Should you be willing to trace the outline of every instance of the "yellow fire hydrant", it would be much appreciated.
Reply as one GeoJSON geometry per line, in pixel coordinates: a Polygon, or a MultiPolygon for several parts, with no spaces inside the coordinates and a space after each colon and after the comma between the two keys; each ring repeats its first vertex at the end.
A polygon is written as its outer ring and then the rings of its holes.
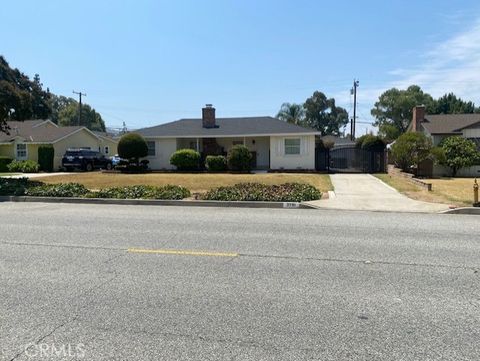
{"type": "Polygon", "coordinates": [[[480,207],[479,198],[479,186],[477,182],[477,179],[475,178],[473,189],[474,193],[474,201],[473,205],[476,207],[480,207]]]}

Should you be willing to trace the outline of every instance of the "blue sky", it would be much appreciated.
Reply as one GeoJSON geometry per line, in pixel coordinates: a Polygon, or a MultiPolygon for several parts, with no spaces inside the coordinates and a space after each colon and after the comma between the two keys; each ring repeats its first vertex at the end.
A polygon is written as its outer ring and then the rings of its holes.
{"type": "MultiPolygon", "coordinates": [[[[3,2],[0,29],[2,36],[0,52],[12,66],[17,67],[30,76],[38,72],[44,84],[54,93],[71,96],[73,88],[87,93],[86,101],[100,111],[108,126],[120,126],[124,120],[130,129],[162,123],[185,117],[199,117],[204,103],[213,103],[217,109],[217,116],[275,115],[283,102],[302,102],[317,89],[336,98],[338,104],[351,111],[352,101],[349,90],[355,77],[359,80],[359,122],[371,123],[370,109],[382,91],[392,86],[405,87],[415,82],[435,96],[452,91],[480,105],[480,2],[476,1],[398,1],[320,1],[222,0],[130,1],[55,1],[20,0],[3,2]]],[[[361,123],[357,128],[361,133],[373,127],[361,123]]]]}

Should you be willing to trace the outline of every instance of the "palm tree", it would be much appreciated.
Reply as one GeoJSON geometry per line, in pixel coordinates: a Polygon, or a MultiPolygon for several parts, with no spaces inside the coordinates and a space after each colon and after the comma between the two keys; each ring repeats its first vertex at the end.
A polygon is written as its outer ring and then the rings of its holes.
{"type": "Polygon", "coordinates": [[[304,121],[305,117],[305,111],[303,105],[299,104],[291,103],[282,103],[280,110],[277,114],[277,118],[286,122],[298,125],[302,125],[304,121]]]}

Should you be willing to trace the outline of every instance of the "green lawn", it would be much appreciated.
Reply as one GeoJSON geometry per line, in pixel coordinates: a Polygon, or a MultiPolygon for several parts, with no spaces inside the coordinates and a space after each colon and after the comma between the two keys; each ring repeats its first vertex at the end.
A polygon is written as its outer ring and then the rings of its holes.
{"type": "Polygon", "coordinates": [[[38,180],[47,183],[64,183],[75,182],[80,183],[90,189],[97,189],[115,186],[144,185],[160,186],[170,184],[183,186],[193,192],[204,192],[214,187],[233,185],[237,183],[254,182],[262,183],[272,185],[293,182],[307,183],[314,186],[323,193],[332,190],[332,186],[329,175],[325,174],[303,173],[274,173],[252,174],[206,173],[158,173],[136,174],[128,174],[93,172],[83,172],[84,173],[48,176],[35,178],[38,180]]]}
{"type": "Polygon", "coordinates": [[[399,191],[411,198],[424,201],[449,204],[459,206],[471,206],[473,202],[473,190],[474,178],[443,178],[425,179],[425,182],[432,183],[432,191],[430,192],[421,187],[410,182],[405,178],[397,175],[385,174],[376,174],[375,176],[399,191]]]}

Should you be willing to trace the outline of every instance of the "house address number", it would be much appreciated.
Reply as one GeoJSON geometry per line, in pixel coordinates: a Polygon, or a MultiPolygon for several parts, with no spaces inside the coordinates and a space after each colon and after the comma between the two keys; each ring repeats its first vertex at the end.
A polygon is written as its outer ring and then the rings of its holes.
{"type": "Polygon", "coordinates": [[[300,207],[300,203],[296,202],[284,202],[283,204],[283,208],[298,208],[300,207]]]}

